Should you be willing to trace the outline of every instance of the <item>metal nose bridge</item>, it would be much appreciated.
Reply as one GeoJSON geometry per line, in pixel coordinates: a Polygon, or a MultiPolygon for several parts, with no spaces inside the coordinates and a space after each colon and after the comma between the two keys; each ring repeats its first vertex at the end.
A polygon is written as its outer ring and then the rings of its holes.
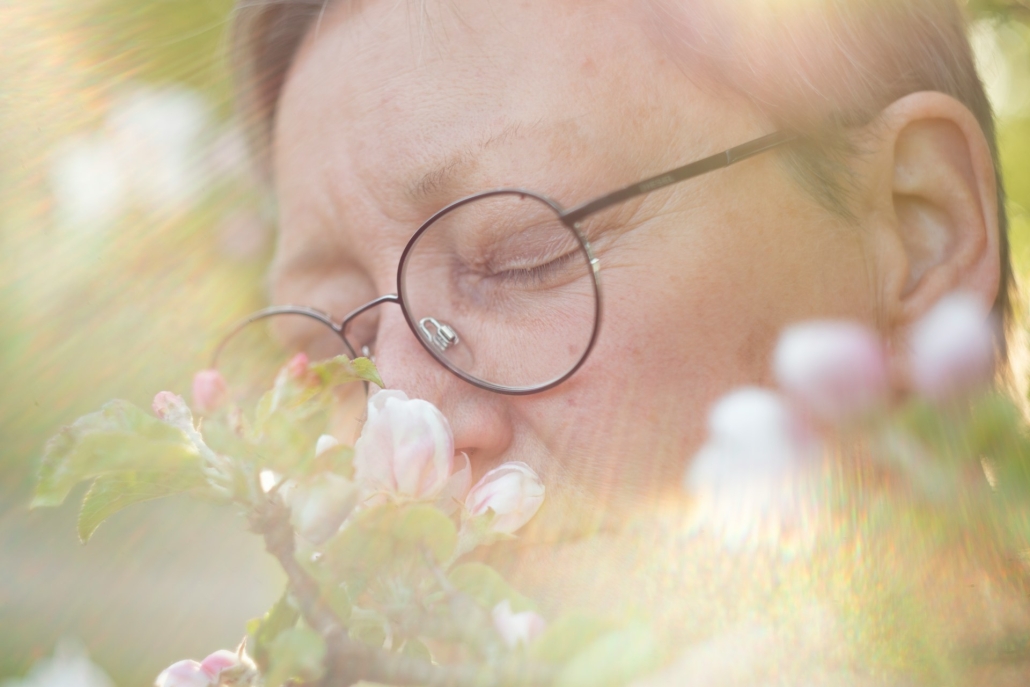
{"type": "MultiPolygon", "coordinates": [[[[362,314],[384,303],[395,303],[401,306],[401,298],[396,294],[385,294],[374,299],[347,314],[340,324],[337,331],[344,340],[351,352],[353,357],[356,352],[347,337],[347,329],[350,323],[356,318],[362,314]]],[[[362,348],[361,355],[368,355],[367,346],[362,348]]]]}

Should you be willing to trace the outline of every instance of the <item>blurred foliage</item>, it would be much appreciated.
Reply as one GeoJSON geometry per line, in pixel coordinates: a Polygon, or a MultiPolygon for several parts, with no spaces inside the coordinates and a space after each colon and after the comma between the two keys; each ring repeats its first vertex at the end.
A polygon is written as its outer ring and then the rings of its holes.
{"type": "MultiPolygon", "coordinates": [[[[214,645],[233,645],[232,638],[210,636],[255,613],[239,607],[255,596],[271,602],[267,573],[258,570],[259,551],[220,548],[219,535],[236,526],[206,512],[185,516],[172,504],[140,509],[139,514],[101,531],[85,551],[67,533],[68,512],[32,517],[25,513],[33,470],[46,438],[58,428],[116,395],[145,406],[155,389],[180,387],[193,370],[203,366],[217,336],[236,318],[264,303],[263,273],[270,249],[257,228],[244,250],[233,248],[233,219],[241,212],[266,216],[260,191],[244,179],[212,185],[192,206],[165,212],[128,211],[114,224],[100,228],[58,226],[49,185],[53,156],[67,138],[99,129],[118,95],[141,85],[183,85],[202,95],[222,127],[231,113],[230,80],[225,58],[230,0],[36,0],[0,3],[0,323],[0,559],[5,563],[0,588],[0,676],[23,674],[34,659],[49,653],[60,633],[82,636],[119,684],[145,684],[163,664],[214,645]],[[176,634],[149,654],[130,653],[163,637],[112,615],[155,594],[170,594],[168,605],[215,594],[214,588],[137,583],[158,566],[215,578],[229,570],[254,570],[249,592],[240,591],[225,621],[212,622],[209,603],[193,603],[193,616],[179,608],[175,621],[201,629],[176,634]],[[152,543],[148,561],[127,550],[125,542],[146,540],[154,531],[163,532],[163,544],[152,543]],[[92,571],[92,592],[83,593],[72,570],[76,564],[92,571]],[[176,546],[203,551],[203,559],[176,557],[176,546]],[[26,591],[46,570],[50,584],[26,591]]],[[[985,77],[998,111],[1001,155],[1010,201],[1012,253],[1020,277],[1030,274],[1030,4],[1027,0],[967,0],[980,56],[987,55],[985,77]]]]}

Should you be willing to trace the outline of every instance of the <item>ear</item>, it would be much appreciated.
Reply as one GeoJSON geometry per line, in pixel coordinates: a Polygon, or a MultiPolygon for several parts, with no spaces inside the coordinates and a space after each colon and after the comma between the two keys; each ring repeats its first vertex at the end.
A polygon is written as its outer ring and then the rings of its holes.
{"type": "Polygon", "coordinates": [[[937,92],[919,92],[900,99],[885,110],[871,140],[869,199],[877,218],[875,236],[883,322],[893,334],[902,332],[925,314],[943,295],[960,290],[973,294],[989,309],[998,294],[1000,275],[998,211],[994,163],[984,134],[972,113],[954,98],[937,92]]]}

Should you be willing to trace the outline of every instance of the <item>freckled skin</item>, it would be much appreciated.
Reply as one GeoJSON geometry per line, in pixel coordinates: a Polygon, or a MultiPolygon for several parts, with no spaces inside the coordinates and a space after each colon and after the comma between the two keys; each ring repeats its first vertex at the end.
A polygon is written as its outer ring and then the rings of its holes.
{"type": "MultiPolygon", "coordinates": [[[[368,1],[359,11],[332,9],[303,47],[285,85],[277,121],[275,159],[282,226],[272,281],[275,301],[315,305],[340,316],[355,304],[395,290],[396,263],[408,238],[430,213],[468,193],[504,186],[520,186],[541,192],[568,206],[768,133],[773,128],[748,106],[711,87],[699,88],[704,75],[687,75],[662,52],[628,3],[534,0],[521,4],[461,0],[427,3],[423,24],[400,3],[368,1]],[[427,170],[461,170],[458,179],[429,186],[428,198],[415,203],[406,189],[427,170]]],[[[768,382],[771,344],[785,323],[826,315],[876,322],[875,294],[861,227],[845,225],[826,212],[794,182],[775,154],[766,155],[650,195],[619,210],[626,226],[597,245],[604,296],[604,321],[594,353],[575,376],[554,390],[522,398],[491,394],[460,381],[434,362],[411,334],[396,305],[379,309],[376,360],[386,384],[437,404],[452,423],[456,447],[470,455],[476,478],[500,462],[521,459],[538,471],[547,485],[548,500],[524,542],[565,538],[639,510],[679,490],[685,465],[703,437],[706,411],[713,400],[738,384],[768,382]]]]}

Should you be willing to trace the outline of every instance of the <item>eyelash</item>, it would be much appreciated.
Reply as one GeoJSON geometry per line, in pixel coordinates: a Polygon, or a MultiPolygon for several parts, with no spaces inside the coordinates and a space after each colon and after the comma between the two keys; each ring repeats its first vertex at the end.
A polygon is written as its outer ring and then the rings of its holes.
{"type": "Polygon", "coordinates": [[[490,278],[498,278],[521,285],[530,285],[539,284],[568,266],[577,256],[576,251],[571,251],[544,264],[531,267],[505,270],[492,274],[490,278]]]}

